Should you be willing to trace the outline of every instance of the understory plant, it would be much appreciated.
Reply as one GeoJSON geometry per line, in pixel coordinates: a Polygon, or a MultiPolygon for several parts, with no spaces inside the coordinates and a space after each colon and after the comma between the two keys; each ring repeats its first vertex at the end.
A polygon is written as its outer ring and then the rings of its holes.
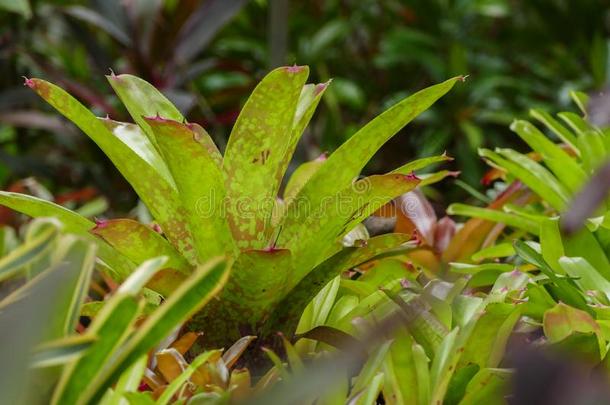
{"type": "Polygon", "coordinates": [[[219,256],[229,258],[232,273],[221,293],[189,321],[188,330],[205,332],[206,347],[226,347],[246,335],[257,335],[259,344],[269,341],[279,331],[292,337],[298,318],[310,299],[334,276],[387,251],[399,248],[411,235],[393,234],[379,236],[362,245],[343,247],[341,239],[373,212],[395,197],[420,186],[440,180],[448,171],[420,178],[412,173],[431,164],[447,160],[446,155],[424,158],[404,165],[389,173],[357,179],[361,170],[378,149],[399,130],[451,89],[460,77],[453,78],[407,97],[370,122],[325,159],[321,159],[297,173],[280,194],[281,184],[297,143],[329,83],[307,84],[308,68],[303,66],[280,67],[263,78],[244,106],[232,131],[226,150],[221,154],[204,128],[194,123],[189,123],[167,99],[147,82],[130,75],[109,75],[109,82],[133,118],[134,123],[117,122],[109,118],[98,118],[61,88],[40,79],[27,79],[25,83],[97,143],[131,184],[154,218],[154,223],[146,225],[130,219],[101,220],[95,224],[74,212],[52,203],[24,195],[0,192],[0,203],[31,216],[53,216],[63,223],[66,230],[80,235],[98,244],[97,256],[108,274],[118,281],[124,280],[145,260],[162,255],[168,258],[162,270],[146,284],[148,288],[170,299],[195,269],[219,256]]]}
{"type": "Polygon", "coordinates": [[[515,298],[523,301],[523,316],[532,329],[542,328],[544,343],[585,362],[591,369],[600,367],[608,373],[608,362],[610,290],[610,228],[608,224],[608,206],[603,197],[606,189],[597,173],[610,156],[610,133],[587,122],[587,96],[581,93],[573,92],[572,97],[583,113],[565,112],[557,114],[557,118],[542,110],[531,110],[531,116],[545,127],[547,134],[530,122],[522,120],[515,121],[510,128],[533,149],[531,153],[523,154],[510,149],[480,150],[479,154],[495,168],[487,176],[487,181],[496,181],[501,187],[524,190],[528,197],[515,204],[504,204],[493,209],[454,204],[447,209],[450,213],[475,217],[480,220],[492,221],[510,231],[497,236],[487,247],[465,262],[451,264],[453,272],[472,274],[472,279],[490,279],[518,268],[528,274],[529,281],[515,298]],[[580,223],[574,223],[571,217],[584,218],[580,223]],[[585,187],[591,181],[594,187],[585,187]]]}
{"type": "MultiPolygon", "coordinates": [[[[168,257],[160,257],[145,261],[133,271],[127,279],[110,294],[103,307],[92,317],[83,318],[96,262],[96,245],[79,236],[64,234],[61,223],[53,219],[37,219],[29,224],[22,243],[3,248],[5,254],[0,261],[0,286],[4,296],[0,302],[0,324],[5,332],[0,340],[4,360],[0,368],[2,375],[3,403],[54,403],[58,404],[113,403],[120,399],[125,391],[136,391],[148,367],[166,370],[155,363],[161,363],[168,350],[177,351],[183,343],[174,345],[166,350],[162,343],[191,315],[212,298],[226,282],[229,274],[229,266],[226,260],[219,258],[197,267],[166,302],[149,310],[149,298],[142,294],[142,289],[167,262],[168,257]],[[148,352],[156,353],[154,362],[149,363],[148,352]],[[115,383],[114,390],[107,390],[115,383]]],[[[201,367],[208,361],[218,361],[221,351],[205,351],[192,362],[201,367]]],[[[171,387],[165,387],[165,404],[183,384],[178,381],[171,387]]]]}

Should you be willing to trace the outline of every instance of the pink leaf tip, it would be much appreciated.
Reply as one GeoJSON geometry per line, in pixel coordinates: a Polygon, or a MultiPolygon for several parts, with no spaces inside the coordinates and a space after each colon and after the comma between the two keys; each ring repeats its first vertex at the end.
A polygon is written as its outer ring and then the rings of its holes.
{"type": "Polygon", "coordinates": [[[411,180],[422,180],[415,174],[416,173],[412,171],[411,173],[405,175],[406,179],[411,180]]]}
{"type": "Polygon", "coordinates": [[[30,79],[24,76],[23,75],[24,81],[24,86],[29,86],[27,87],[33,88],[35,87],[35,83],[33,79],[30,79]]]}
{"type": "Polygon", "coordinates": [[[326,89],[330,83],[330,79],[328,82],[316,84],[315,88],[314,93],[316,96],[318,95],[326,89]]]}
{"type": "Polygon", "coordinates": [[[108,221],[104,219],[100,219],[96,218],[94,220],[96,225],[94,229],[99,229],[104,228],[108,226],[108,221]]]}
{"type": "Polygon", "coordinates": [[[285,70],[289,73],[297,73],[301,72],[304,68],[303,66],[297,66],[296,64],[292,66],[285,67],[285,70]]]}
{"type": "Polygon", "coordinates": [[[462,81],[460,82],[465,82],[466,80],[469,76],[470,75],[460,75],[459,77],[458,75],[458,80],[462,81]]]}

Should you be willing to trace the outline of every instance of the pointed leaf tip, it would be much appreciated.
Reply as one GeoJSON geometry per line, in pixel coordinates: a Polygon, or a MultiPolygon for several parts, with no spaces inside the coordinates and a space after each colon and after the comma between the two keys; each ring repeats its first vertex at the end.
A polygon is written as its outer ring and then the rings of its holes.
{"type": "Polygon", "coordinates": [[[469,76],[470,75],[461,75],[457,77],[461,82],[465,82],[466,80],[469,76]]]}
{"type": "Polygon", "coordinates": [[[103,219],[99,219],[95,218],[95,227],[90,231],[95,233],[95,230],[107,227],[108,225],[108,220],[103,219]]]}
{"type": "Polygon", "coordinates": [[[412,172],[403,176],[409,180],[422,180],[414,173],[416,172],[412,172]]]}
{"type": "Polygon", "coordinates": [[[24,79],[24,86],[29,86],[27,87],[34,88],[35,86],[35,81],[32,79],[27,78],[26,76],[22,76],[24,79]]]}
{"type": "Polygon", "coordinates": [[[295,64],[296,65],[284,67],[286,68],[284,69],[289,73],[298,73],[304,70],[305,68],[305,66],[298,66],[295,64]]]}

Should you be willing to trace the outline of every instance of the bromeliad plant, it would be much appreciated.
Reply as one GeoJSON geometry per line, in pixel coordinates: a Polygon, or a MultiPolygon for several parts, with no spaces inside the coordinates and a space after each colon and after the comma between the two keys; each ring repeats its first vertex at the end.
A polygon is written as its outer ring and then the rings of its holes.
{"type": "MultiPolygon", "coordinates": [[[[456,204],[449,207],[449,212],[501,223],[515,230],[511,235],[498,235],[498,243],[472,257],[471,263],[451,263],[453,270],[458,273],[472,273],[474,279],[484,274],[510,272],[517,266],[529,272],[531,280],[519,295],[524,302],[523,312],[531,324],[542,326],[547,341],[553,346],[579,355],[592,365],[600,363],[607,371],[610,358],[607,354],[610,331],[608,327],[610,300],[610,229],[607,219],[609,215],[607,202],[602,202],[606,187],[599,187],[599,174],[594,174],[610,158],[610,134],[586,121],[586,96],[574,92],[572,96],[583,112],[584,116],[569,112],[558,113],[559,120],[542,110],[532,110],[531,115],[545,126],[561,143],[556,143],[530,122],[517,120],[511,127],[534,151],[527,155],[509,149],[481,150],[480,154],[495,168],[488,176],[489,180],[501,179],[513,187],[528,188],[530,197],[526,206],[506,205],[492,209],[456,204]],[[587,199],[603,203],[595,211],[589,203],[573,207],[585,223],[577,224],[563,219],[571,213],[567,208],[575,195],[580,195],[579,202],[587,199]],[[581,191],[593,176],[599,188],[588,199],[581,191]],[[562,232],[567,228],[571,233],[562,232]]],[[[592,194],[591,186],[583,192],[592,194]]]]}
{"type": "Polygon", "coordinates": [[[116,219],[94,223],[60,206],[28,196],[4,192],[0,194],[0,203],[31,216],[54,216],[64,223],[66,229],[95,240],[99,247],[98,256],[115,278],[122,280],[146,259],[162,255],[169,257],[165,268],[149,282],[148,287],[168,297],[197,266],[217,256],[228,256],[234,260],[230,279],[220,295],[194,317],[188,328],[206,333],[206,344],[223,348],[245,335],[258,335],[262,343],[277,330],[292,336],[300,313],[317,291],[340,272],[408,241],[411,235],[391,234],[371,239],[365,246],[343,248],[339,241],[362,220],[396,196],[442,178],[445,174],[420,179],[412,173],[433,163],[447,160],[446,156],[426,158],[406,164],[390,173],[355,180],[367,162],[388,139],[453,87],[458,77],[425,89],[401,101],[367,124],[327,158],[300,170],[280,199],[280,186],[297,143],[329,83],[307,84],[308,67],[294,66],[275,69],[262,80],[244,106],[233,129],[223,156],[205,130],[195,123],[188,123],[179,111],[149,83],[130,75],[108,76],[109,82],[136,123],[125,123],[97,117],[58,86],[39,79],[27,79],[25,83],[94,140],[119,169],[151,212],[155,222],[151,227],[129,219],[116,219]]]}

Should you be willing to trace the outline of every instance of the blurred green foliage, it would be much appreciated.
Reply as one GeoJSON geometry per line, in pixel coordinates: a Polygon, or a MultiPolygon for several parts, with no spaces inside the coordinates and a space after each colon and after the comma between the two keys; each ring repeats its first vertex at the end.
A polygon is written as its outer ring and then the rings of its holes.
{"type": "MultiPolygon", "coordinates": [[[[34,175],[51,184],[51,189],[82,187],[92,183],[104,192],[113,194],[112,206],[126,209],[134,204],[132,194],[93,145],[74,139],[66,123],[42,113],[43,107],[20,87],[20,76],[36,75],[59,82],[102,115],[122,120],[126,115],[114,98],[106,99],[107,87],[99,77],[111,68],[118,73],[130,72],[149,80],[177,104],[190,121],[204,125],[222,149],[244,98],[271,64],[273,43],[287,41],[286,50],[279,49],[281,62],[313,65],[312,79],[319,82],[334,78],[322,107],[297,152],[298,160],[309,160],[337,147],[359,127],[390,105],[414,91],[457,74],[470,75],[468,83],[421,118],[419,122],[389,143],[367,169],[376,174],[409,159],[447,151],[455,158],[463,182],[478,189],[485,164],[472,156],[475,149],[513,142],[506,125],[531,107],[567,106],[569,90],[594,91],[604,88],[608,80],[609,0],[339,0],[289,1],[285,11],[279,4],[287,0],[217,1],[212,0],[164,1],[83,1],[31,1],[31,18],[23,5],[20,14],[0,12],[0,144],[0,182],[5,185],[20,177],[34,175]],[[207,32],[194,31],[193,21],[205,22],[207,32]]],[[[467,191],[451,188],[446,200],[465,197],[467,191]]],[[[524,145],[510,144],[519,150],[524,145]]]]}

